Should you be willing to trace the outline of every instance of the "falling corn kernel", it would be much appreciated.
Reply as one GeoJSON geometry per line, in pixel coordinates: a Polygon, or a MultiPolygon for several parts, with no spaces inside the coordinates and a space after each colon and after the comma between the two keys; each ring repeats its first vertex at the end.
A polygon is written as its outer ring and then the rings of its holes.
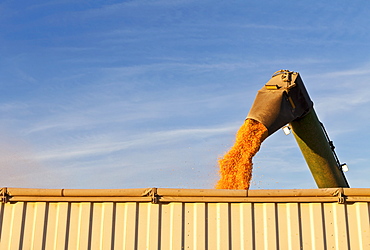
{"type": "Polygon", "coordinates": [[[266,127],[259,122],[251,119],[246,119],[244,123],[240,128],[236,135],[236,139],[235,143],[229,151],[218,161],[220,169],[220,179],[216,185],[216,189],[242,189],[246,190],[249,189],[251,177],[252,177],[252,159],[259,150],[262,142],[268,135],[268,131],[266,127]]]}

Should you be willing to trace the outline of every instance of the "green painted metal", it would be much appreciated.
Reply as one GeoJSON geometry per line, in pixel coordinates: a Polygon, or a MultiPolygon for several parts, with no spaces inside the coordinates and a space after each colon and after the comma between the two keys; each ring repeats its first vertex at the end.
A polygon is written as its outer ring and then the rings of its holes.
{"type": "Polygon", "coordinates": [[[309,113],[302,117],[295,120],[290,123],[293,133],[317,185],[320,188],[349,187],[349,186],[343,173],[339,168],[338,164],[335,158],[332,150],[326,137],[323,129],[314,109],[312,109],[309,113]]]}

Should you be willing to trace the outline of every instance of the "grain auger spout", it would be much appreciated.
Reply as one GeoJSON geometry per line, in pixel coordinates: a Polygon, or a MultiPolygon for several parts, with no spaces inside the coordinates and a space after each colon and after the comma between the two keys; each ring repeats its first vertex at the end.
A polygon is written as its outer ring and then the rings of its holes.
{"type": "Polygon", "coordinates": [[[263,124],[268,130],[268,135],[272,134],[279,129],[289,124],[292,131],[313,176],[318,187],[320,188],[349,187],[348,183],[342,170],[342,167],[334,150],[333,144],[330,140],[322,124],[318,119],[311,100],[300,76],[299,73],[286,70],[282,70],[274,73],[271,79],[259,91],[247,117],[247,118],[255,120],[263,124]]]}

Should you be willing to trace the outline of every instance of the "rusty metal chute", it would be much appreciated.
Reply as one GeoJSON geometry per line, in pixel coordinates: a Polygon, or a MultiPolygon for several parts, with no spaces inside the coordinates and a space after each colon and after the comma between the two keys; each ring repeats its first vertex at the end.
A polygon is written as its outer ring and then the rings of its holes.
{"type": "Polygon", "coordinates": [[[256,120],[261,123],[267,128],[270,135],[289,123],[293,133],[318,187],[321,188],[350,187],[341,168],[341,166],[335,153],[333,144],[329,139],[327,134],[322,124],[319,120],[313,107],[313,103],[310,98],[299,73],[286,70],[281,70],[274,73],[271,79],[258,92],[247,118],[256,120]]]}

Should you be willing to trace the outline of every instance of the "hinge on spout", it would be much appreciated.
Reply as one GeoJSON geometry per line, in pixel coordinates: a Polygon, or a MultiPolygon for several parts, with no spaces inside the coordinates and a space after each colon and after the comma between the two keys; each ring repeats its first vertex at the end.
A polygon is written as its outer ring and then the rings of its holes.
{"type": "Polygon", "coordinates": [[[272,76],[273,77],[280,75],[282,80],[282,81],[286,83],[286,88],[289,90],[297,85],[294,83],[296,82],[292,81],[292,75],[297,75],[297,72],[293,72],[288,70],[278,70],[280,71],[276,71],[272,76]]]}

